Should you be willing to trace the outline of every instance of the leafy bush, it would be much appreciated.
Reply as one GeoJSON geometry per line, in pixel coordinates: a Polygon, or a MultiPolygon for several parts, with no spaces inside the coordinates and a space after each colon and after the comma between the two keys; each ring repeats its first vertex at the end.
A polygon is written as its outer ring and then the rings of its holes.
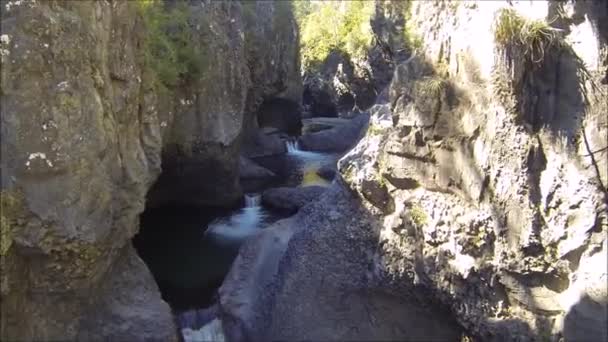
{"type": "Polygon", "coordinates": [[[179,1],[170,7],[161,0],[138,0],[136,4],[146,27],[146,35],[144,41],[145,63],[154,70],[161,85],[167,87],[173,87],[186,80],[196,79],[201,72],[201,53],[192,42],[194,41],[193,32],[189,27],[188,21],[189,17],[188,4],[184,1],[179,1]]]}
{"type": "Polygon", "coordinates": [[[374,9],[374,2],[370,1],[336,2],[322,2],[294,1],[294,10],[301,34],[301,49],[302,63],[305,68],[313,68],[324,60],[332,51],[337,50],[345,52],[354,58],[363,57],[371,45],[373,37],[370,22],[374,9]]]}

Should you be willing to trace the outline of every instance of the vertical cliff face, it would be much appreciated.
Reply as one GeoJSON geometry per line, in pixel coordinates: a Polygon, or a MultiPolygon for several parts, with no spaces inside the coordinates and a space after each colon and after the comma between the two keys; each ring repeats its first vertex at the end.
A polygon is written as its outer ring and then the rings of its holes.
{"type": "MultiPolygon", "coordinates": [[[[166,174],[150,197],[159,203],[174,202],[205,204],[227,204],[239,196],[237,157],[245,119],[259,101],[248,107],[248,98],[278,95],[298,82],[297,74],[291,71],[297,40],[266,24],[273,11],[246,24],[240,3],[189,2],[189,29],[196,31],[192,42],[206,52],[201,77],[160,93],[151,81],[155,76],[144,57],[146,27],[134,2],[67,1],[63,2],[3,1],[0,51],[2,66],[1,90],[2,136],[2,287],[2,338],[31,340],[48,339],[176,339],[170,308],[162,300],[149,272],[132,248],[129,240],[138,231],[138,216],[144,209],[146,195],[163,169],[166,174]],[[285,48],[278,55],[271,52],[251,56],[244,34],[248,29],[281,41],[285,48]],[[179,193],[162,190],[182,175],[194,191],[179,193]],[[255,76],[248,60],[254,58],[264,61],[268,74],[255,76]]],[[[187,184],[176,182],[177,189],[185,189],[187,184]]],[[[284,19],[294,25],[291,16],[284,19]]],[[[259,4],[272,9],[273,4],[259,4]]]]}
{"type": "Polygon", "coordinates": [[[601,84],[606,72],[606,9],[597,2],[561,4],[550,2],[486,2],[449,3],[412,1],[411,23],[423,42],[421,52],[396,68],[387,103],[375,105],[367,137],[339,165],[351,187],[359,193],[370,210],[383,222],[375,270],[380,278],[400,289],[416,284],[432,291],[435,297],[450,306],[462,325],[483,338],[541,338],[545,336],[563,336],[571,340],[606,338],[605,322],[608,297],[605,286],[607,249],[606,146],[606,84],[601,84]],[[542,31],[543,37],[531,35],[542,31]]]}
{"type": "Polygon", "coordinates": [[[168,112],[174,114],[166,129],[163,151],[163,173],[150,194],[150,205],[169,203],[216,205],[229,205],[242,196],[238,183],[238,155],[242,139],[250,134],[255,128],[255,113],[265,98],[278,97],[298,101],[300,84],[297,31],[289,3],[248,2],[238,3],[202,2],[190,6],[189,25],[193,31],[195,39],[193,43],[201,54],[200,74],[184,86],[174,90],[169,99],[161,99],[162,104],[169,102],[168,112]]]}

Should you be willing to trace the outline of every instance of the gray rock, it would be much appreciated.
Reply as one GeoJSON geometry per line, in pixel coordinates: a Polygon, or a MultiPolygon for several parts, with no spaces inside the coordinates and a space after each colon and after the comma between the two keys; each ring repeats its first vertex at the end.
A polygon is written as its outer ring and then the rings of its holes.
{"type": "MultiPolygon", "coordinates": [[[[587,114],[583,123],[580,116],[567,113],[606,113],[606,101],[593,100],[607,89],[587,88],[590,102],[581,110],[580,75],[573,71],[577,58],[567,51],[546,51],[542,63],[531,71],[517,64],[511,71],[499,61],[491,68],[482,60],[476,60],[495,42],[490,39],[484,44],[461,40],[457,47],[452,44],[444,68],[415,56],[396,67],[388,92],[388,105],[371,108],[373,129],[338,163],[349,188],[357,193],[367,212],[382,224],[375,273],[384,285],[391,283],[403,292],[411,292],[410,284],[451,309],[459,323],[480,340],[533,340],[542,336],[547,339],[602,340],[606,338],[605,320],[608,315],[606,256],[605,238],[606,202],[605,192],[594,185],[606,177],[605,158],[606,115],[587,114]],[[570,152],[595,150],[596,164],[591,168],[592,162],[570,152]],[[507,95],[492,94],[481,79],[500,85],[507,95]],[[442,86],[431,92],[428,81],[442,82],[442,86]],[[586,135],[586,141],[566,138],[577,134],[586,135]],[[604,144],[598,144],[599,131],[604,132],[604,144]],[[395,211],[385,208],[392,198],[395,211]],[[526,84],[524,88],[512,89],[513,84],[526,84]]],[[[412,20],[432,38],[425,41],[424,53],[428,55],[445,50],[445,44],[472,28],[469,19],[481,16],[487,9],[473,6],[471,14],[454,16],[450,11],[440,11],[426,2],[413,2],[412,20]],[[436,16],[438,25],[428,23],[428,16],[436,16]]],[[[575,22],[569,22],[564,33],[569,41],[603,42],[604,38],[591,35],[576,37],[575,22]]],[[[569,9],[575,13],[590,5],[581,2],[569,9]]],[[[594,56],[587,56],[589,66],[598,64],[594,56]]],[[[597,85],[601,74],[590,70],[597,85]]],[[[590,16],[607,17],[599,11],[590,16]]],[[[296,233],[289,244],[295,246],[296,233]]],[[[551,12],[555,5],[548,4],[551,12]]]]}
{"type": "Polygon", "coordinates": [[[113,268],[109,270],[108,277],[102,284],[100,295],[93,304],[80,323],[80,329],[78,335],[78,340],[95,341],[118,340],[126,339],[131,341],[148,340],[177,341],[177,331],[173,323],[173,316],[169,305],[162,300],[158,289],[151,274],[144,263],[137,255],[132,246],[127,246],[113,268]]]}
{"type": "Polygon", "coordinates": [[[294,187],[296,188],[285,187],[268,189],[262,193],[262,202],[263,204],[272,208],[284,211],[289,214],[292,214],[296,212],[305,205],[319,198],[327,189],[326,187],[314,185],[316,186],[294,187]]]}
{"type": "Polygon", "coordinates": [[[370,255],[362,251],[374,249],[378,242],[370,218],[354,196],[339,183],[328,189],[327,195],[301,209],[295,216],[280,222],[252,239],[243,247],[221,289],[221,306],[227,335],[235,339],[264,340],[442,340],[458,340],[461,330],[450,317],[436,308],[430,308],[404,293],[391,293],[389,287],[377,284],[371,279],[370,255]]]}
{"type": "Polygon", "coordinates": [[[334,164],[327,164],[322,166],[317,170],[317,174],[321,177],[329,181],[331,181],[335,178],[337,171],[337,166],[334,164]]]}
{"type": "Polygon", "coordinates": [[[240,156],[239,161],[239,167],[240,177],[247,179],[252,178],[263,179],[267,179],[272,178],[277,176],[273,172],[259,165],[248,158],[240,156]]]}
{"type": "Polygon", "coordinates": [[[259,333],[259,323],[268,317],[268,313],[259,311],[272,294],[268,290],[279,267],[279,263],[287,247],[288,242],[296,227],[292,219],[288,218],[275,223],[247,241],[239,250],[239,254],[235,260],[219,291],[220,315],[224,324],[224,330],[229,340],[239,341],[247,339],[251,339],[259,333]]]}
{"type": "Polygon", "coordinates": [[[274,155],[283,154],[287,152],[285,141],[277,134],[265,134],[260,131],[254,133],[253,137],[242,146],[242,152],[246,157],[251,158],[274,155]]]}
{"type": "Polygon", "coordinates": [[[343,152],[354,146],[362,136],[366,130],[369,119],[369,114],[361,114],[352,119],[348,123],[335,127],[331,129],[304,135],[299,138],[300,145],[304,150],[330,152],[343,152]]]}
{"type": "MultiPolygon", "coordinates": [[[[247,19],[241,2],[196,4],[188,7],[189,43],[205,53],[199,60],[201,72],[186,75],[178,87],[158,92],[155,73],[144,61],[145,26],[136,6],[129,2],[112,3],[83,0],[50,4],[30,1],[3,1],[0,15],[2,34],[0,45],[2,69],[0,80],[2,129],[2,233],[1,340],[75,340],[80,332],[93,339],[131,340],[175,338],[173,321],[142,261],[124,258],[123,252],[138,229],[138,218],[146,205],[179,204],[225,205],[241,199],[238,168],[241,138],[256,127],[248,126],[264,98],[279,97],[297,101],[301,93],[296,24],[289,5],[264,1],[250,2],[257,17],[247,19]],[[105,286],[107,280],[115,286],[109,291],[105,286]],[[126,272],[121,263],[133,267],[126,272]],[[90,309],[98,303],[100,312],[90,309]]],[[[286,150],[281,141],[277,149],[286,150]]]]}

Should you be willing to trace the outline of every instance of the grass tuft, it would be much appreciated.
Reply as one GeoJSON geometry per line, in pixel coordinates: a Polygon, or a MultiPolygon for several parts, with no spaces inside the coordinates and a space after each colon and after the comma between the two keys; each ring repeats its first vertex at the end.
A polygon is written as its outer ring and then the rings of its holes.
{"type": "Polygon", "coordinates": [[[564,42],[558,30],[552,27],[544,21],[540,20],[529,20],[520,15],[514,9],[502,9],[498,16],[494,30],[494,38],[496,43],[506,51],[516,48],[521,52],[524,59],[534,64],[538,64],[542,62],[547,51],[553,48],[559,48],[563,46],[564,42]]]}

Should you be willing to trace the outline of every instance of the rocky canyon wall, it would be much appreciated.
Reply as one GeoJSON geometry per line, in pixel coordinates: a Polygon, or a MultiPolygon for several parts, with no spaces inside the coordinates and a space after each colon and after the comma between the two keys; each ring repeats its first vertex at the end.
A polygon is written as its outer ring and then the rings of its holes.
{"type": "Polygon", "coordinates": [[[372,214],[382,221],[374,271],[379,283],[409,292],[412,286],[430,291],[430,296],[449,306],[463,327],[482,339],[535,339],[564,337],[568,340],[605,340],[608,298],[606,287],[607,231],[607,119],[606,115],[607,11],[603,2],[487,2],[479,1],[455,2],[413,1],[410,22],[423,42],[421,50],[396,68],[389,91],[388,103],[374,105],[367,137],[339,163],[342,174],[372,214]],[[515,42],[500,41],[500,34],[517,20],[515,42]],[[541,28],[548,41],[529,42],[532,27],[541,28]]]}
{"type": "Polygon", "coordinates": [[[169,307],[162,299],[148,270],[131,247],[130,239],[138,230],[138,215],[143,211],[149,190],[162,172],[161,178],[148,197],[151,205],[168,203],[225,205],[238,199],[238,154],[246,120],[254,113],[262,98],[274,96],[294,97],[299,83],[296,29],[290,10],[267,2],[247,3],[256,7],[256,17],[247,19],[242,3],[188,2],[188,26],[193,44],[206,53],[199,56],[203,67],[199,77],[161,92],[152,83],[156,75],[144,58],[147,29],[135,2],[67,1],[2,1],[0,44],[2,71],[0,87],[2,128],[2,222],[1,267],[2,339],[36,340],[97,339],[177,339],[169,307]],[[277,49],[254,49],[249,47],[247,33],[276,43],[277,49]]]}

